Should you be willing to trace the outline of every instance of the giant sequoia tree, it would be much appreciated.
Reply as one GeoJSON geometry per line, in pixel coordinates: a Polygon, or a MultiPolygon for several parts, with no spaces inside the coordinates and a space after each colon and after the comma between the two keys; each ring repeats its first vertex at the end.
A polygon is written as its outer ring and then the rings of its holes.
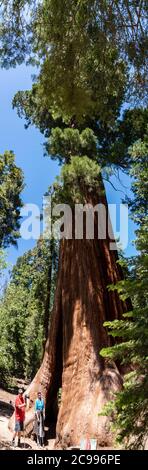
{"type": "MultiPolygon", "coordinates": [[[[131,8],[126,8],[127,2],[104,2],[68,0],[43,0],[42,2],[16,1],[8,2],[4,2],[2,33],[2,52],[3,66],[23,61],[25,54],[29,55],[31,61],[37,63],[40,68],[39,74],[31,91],[17,94],[14,101],[20,115],[24,113],[28,123],[35,123],[47,137],[46,150],[53,158],[57,158],[64,164],[60,178],[54,185],[54,201],[70,203],[73,215],[73,231],[71,240],[62,239],[60,247],[58,276],[51,323],[43,361],[41,366],[29,389],[31,399],[34,400],[37,390],[41,388],[46,401],[46,414],[48,421],[54,420],[56,424],[57,442],[63,445],[78,444],[81,436],[88,433],[97,438],[100,443],[109,442],[110,438],[107,418],[97,416],[103,405],[122,384],[120,373],[115,363],[106,361],[99,356],[100,349],[111,343],[103,326],[104,321],[121,318],[123,312],[127,310],[129,302],[121,302],[117,292],[108,291],[107,286],[122,279],[122,271],[117,262],[117,251],[110,251],[110,238],[107,230],[105,239],[98,239],[98,228],[102,221],[95,216],[94,239],[87,239],[84,226],[83,240],[75,239],[75,224],[73,208],[75,203],[104,204],[107,218],[107,205],[101,171],[105,166],[113,164],[125,168],[128,164],[129,158],[124,139],[119,140],[119,130],[120,124],[117,120],[124,99],[126,87],[129,78],[127,60],[131,60],[133,67],[139,74],[134,83],[142,82],[144,75],[144,58],[140,64],[140,46],[145,40],[145,33],[141,17],[145,8],[145,2],[142,2],[141,9],[135,10],[135,1],[131,8]],[[20,18],[20,8],[25,6],[33,6],[30,17],[27,13],[20,18]],[[60,409],[57,418],[57,392],[62,386],[62,397],[60,409]],[[120,3],[120,22],[115,13],[120,3]],[[132,41],[133,33],[136,39],[136,55],[132,41]],[[122,14],[126,14],[126,25],[122,14]],[[26,19],[30,22],[26,28],[26,19]]],[[[26,425],[33,419],[33,409],[27,415],[26,425]]]]}

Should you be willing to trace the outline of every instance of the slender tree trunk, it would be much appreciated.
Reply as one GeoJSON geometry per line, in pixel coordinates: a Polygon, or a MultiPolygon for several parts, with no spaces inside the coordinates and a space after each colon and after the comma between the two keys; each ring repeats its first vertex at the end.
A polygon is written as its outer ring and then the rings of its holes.
{"type": "MultiPolygon", "coordinates": [[[[49,422],[57,421],[56,430],[56,446],[66,447],[72,445],[79,445],[81,438],[88,436],[97,439],[98,444],[111,444],[112,437],[108,426],[109,422],[108,417],[98,416],[105,402],[113,397],[113,393],[122,387],[122,382],[120,374],[114,362],[107,362],[99,355],[99,351],[104,347],[110,344],[110,339],[103,325],[104,321],[121,318],[123,312],[127,311],[128,306],[120,300],[117,292],[109,292],[107,288],[109,284],[115,283],[122,278],[122,272],[120,267],[117,263],[117,252],[110,250],[110,241],[108,235],[105,240],[97,240],[97,229],[95,229],[95,236],[93,240],[62,240],[60,249],[58,277],[52,318],[43,362],[35,378],[29,388],[30,399],[34,402],[38,389],[42,391],[46,404],[46,416],[49,422]],[[62,387],[62,397],[59,412],[57,418],[57,395],[59,387],[62,387]]],[[[33,408],[27,413],[26,422],[27,427],[33,419],[33,408]]],[[[99,201],[107,205],[104,194],[102,192],[99,201]]],[[[92,204],[98,201],[98,194],[92,204]]],[[[98,226],[95,218],[95,226],[98,226]]],[[[92,202],[89,197],[88,202],[92,202]]]]}

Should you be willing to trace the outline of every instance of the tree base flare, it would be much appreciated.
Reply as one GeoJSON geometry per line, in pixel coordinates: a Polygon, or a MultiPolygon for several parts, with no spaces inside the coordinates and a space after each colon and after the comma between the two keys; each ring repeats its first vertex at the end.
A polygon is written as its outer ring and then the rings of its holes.
{"type": "Polygon", "coordinates": [[[88,380],[88,375],[85,369],[82,373],[81,382],[74,379],[71,386],[65,386],[62,394],[63,396],[59,412],[57,425],[55,446],[56,448],[60,447],[65,448],[73,446],[80,447],[80,443],[82,439],[88,438],[97,440],[97,446],[108,446],[113,444],[113,435],[110,428],[110,421],[108,417],[99,414],[102,410],[105,404],[110,400],[114,398],[114,394],[122,388],[122,380],[120,375],[115,366],[105,367],[103,371],[99,374],[97,374],[97,368],[92,370],[90,368],[88,363],[88,369],[91,374],[91,380],[88,380]]]}

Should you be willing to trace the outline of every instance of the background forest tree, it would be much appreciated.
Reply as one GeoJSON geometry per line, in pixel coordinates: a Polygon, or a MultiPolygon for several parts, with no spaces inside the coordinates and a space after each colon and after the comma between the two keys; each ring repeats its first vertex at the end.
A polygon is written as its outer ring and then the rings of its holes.
{"type": "Polygon", "coordinates": [[[0,337],[1,335],[0,359],[1,383],[9,383],[12,376],[28,379],[32,379],[41,362],[44,350],[44,344],[47,339],[51,308],[52,308],[54,293],[57,268],[57,249],[53,243],[40,239],[34,249],[30,250],[21,257],[19,257],[16,264],[13,268],[10,281],[4,292],[0,302],[0,337]]]}
{"type": "MultiPolygon", "coordinates": [[[[107,211],[107,206],[102,177],[108,177],[108,166],[113,170],[121,168],[128,171],[131,164],[131,157],[128,148],[136,138],[142,138],[145,127],[145,110],[141,109],[127,111],[121,119],[122,106],[128,98],[132,102],[136,97],[141,106],[144,96],[146,73],[145,63],[146,35],[145,22],[146,2],[106,2],[67,0],[54,0],[11,2],[5,1],[2,8],[1,41],[2,66],[16,65],[25,59],[39,68],[39,72],[30,91],[20,92],[14,97],[13,105],[17,107],[18,114],[26,117],[27,125],[34,123],[46,136],[45,151],[63,163],[61,178],[55,184],[55,198],[73,204],[77,202],[90,202],[94,205],[98,202],[103,202],[107,211]],[[27,16],[25,8],[29,8],[27,16]]],[[[108,420],[97,416],[105,401],[111,397],[111,393],[121,388],[121,376],[114,362],[110,363],[99,356],[99,349],[111,343],[103,326],[104,320],[120,319],[122,314],[129,309],[129,300],[120,298],[117,291],[108,291],[107,285],[123,280],[122,268],[117,263],[117,253],[109,251],[109,239],[108,234],[105,242],[96,239],[92,241],[80,240],[62,241],[59,258],[59,266],[51,326],[42,364],[29,390],[33,400],[40,384],[46,400],[46,414],[48,419],[56,408],[58,388],[62,385],[62,397],[57,426],[57,441],[60,445],[77,444],[82,433],[88,432],[97,437],[98,442],[109,442],[111,438],[107,425],[108,420]]],[[[32,411],[29,412],[28,423],[32,420],[32,411]]],[[[54,418],[56,424],[57,418],[57,409],[54,418]]]]}
{"type": "Polygon", "coordinates": [[[13,152],[7,151],[2,155],[0,155],[0,249],[7,247],[10,244],[16,244],[19,236],[20,218],[20,210],[22,206],[21,194],[23,187],[23,174],[21,169],[16,166],[15,161],[15,157],[13,152]]]}
{"type": "MultiPolygon", "coordinates": [[[[21,219],[20,213],[22,205],[21,193],[24,187],[22,170],[16,166],[14,153],[11,151],[5,151],[5,153],[0,155],[0,281],[2,281],[5,268],[7,267],[5,250],[10,244],[17,245],[17,241],[19,237],[19,231],[21,219]]],[[[4,331],[5,331],[9,316],[7,310],[2,315],[1,309],[3,301],[0,296],[0,321],[1,325],[0,328],[1,334],[0,357],[0,363],[1,381],[10,369],[11,368],[12,358],[7,351],[8,346],[15,347],[15,341],[9,342],[10,340],[9,335],[6,340],[4,331]]],[[[0,295],[2,295],[2,289],[0,286],[0,295]]],[[[8,329],[11,329],[10,325],[8,329]]]]}

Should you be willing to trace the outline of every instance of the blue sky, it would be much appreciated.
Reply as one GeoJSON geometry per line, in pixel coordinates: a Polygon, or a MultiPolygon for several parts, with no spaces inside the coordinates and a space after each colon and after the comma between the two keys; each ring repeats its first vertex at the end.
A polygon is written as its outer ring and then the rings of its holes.
{"type": "MultiPolygon", "coordinates": [[[[24,120],[18,117],[16,111],[12,109],[12,99],[15,93],[19,90],[30,89],[32,81],[31,76],[34,72],[31,67],[27,67],[23,65],[13,69],[0,71],[0,154],[7,150],[13,150],[16,156],[16,164],[21,167],[24,173],[25,181],[25,187],[22,196],[24,203],[32,203],[37,204],[41,209],[42,205],[42,198],[48,187],[53,181],[59,172],[59,168],[57,162],[53,161],[48,157],[43,157],[43,137],[38,130],[31,126],[27,131],[24,127],[24,120]]],[[[12,247],[8,248],[8,257],[9,267],[13,265],[16,261],[17,257],[21,255],[35,244],[34,240],[27,241],[19,239],[18,244],[18,248],[12,247]]],[[[117,203],[119,206],[124,193],[115,191],[109,183],[106,183],[107,197],[109,203],[117,203]]],[[[126,257],[135,253],[135,248],[131,245],[134,238],[134,224],[129,220],[129,241],[127,249],[125,251],[126,257]]],[[[120,184],[118,180],[113,179],[115,187],[128,194],[130,188],[130,181],[128,176],[122,174],[121,177],[124,185],[129,188],[125,190],[120,184]]]]}

